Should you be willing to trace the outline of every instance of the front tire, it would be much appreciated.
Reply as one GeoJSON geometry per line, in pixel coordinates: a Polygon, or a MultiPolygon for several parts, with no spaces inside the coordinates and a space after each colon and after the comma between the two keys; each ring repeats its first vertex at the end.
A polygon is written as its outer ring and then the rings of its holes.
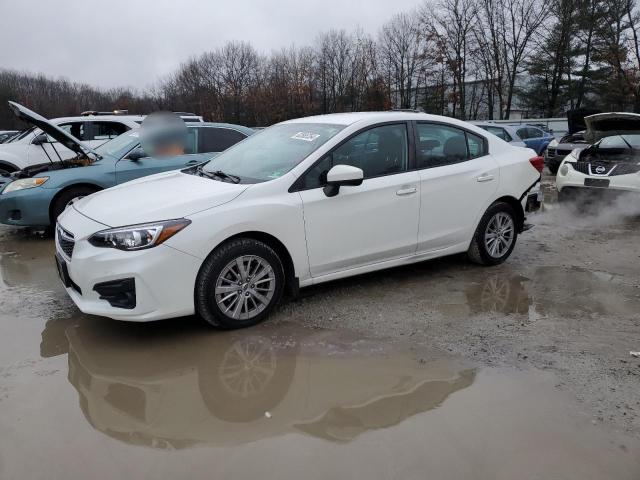
{"type": "Polygon", "coordinates": [[[475,233],[467,253],[470,260],[481,265],[490,266],[501,264],[510,256],[515,246],[518,234],[517,227],[517,221],[515,211],[512,206],[507,203],[502,202],[498,202],[490,206],[481,219],[475,233]]]}
{"type": "Polygon", "coordinates": [[[274,250],[266,244],[257,240],[248,238],[239,238],[225,243],[213,252],[205,261],[196,280],[195,295],[195,305],[197,314],[212,326],[224,329],[235,329],[248,327],[259,323],[266,319],[282,297],[285,278],[282,262],[274,250]]]}

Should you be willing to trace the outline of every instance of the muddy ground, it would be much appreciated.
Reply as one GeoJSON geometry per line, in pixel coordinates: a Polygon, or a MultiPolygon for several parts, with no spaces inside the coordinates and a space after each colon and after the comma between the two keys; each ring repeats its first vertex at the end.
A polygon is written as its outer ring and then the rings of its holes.
{"type": "Polygon", "coordinates": [[[479,268],[458,256],[340,281],[308,289],[299,300],[285,302],[267,324],[240,332],[216,333],[192,317],[148,324],[129,324],[82,315],[65,295],[55,274],[52,239],[30,232],[0,227],[0,478],[317,478],[640,479],[640,359],[630,357],[630,350],[640,350],[640,205],[626,202],[578,216],[554,203],[553,192],[547,189],[545,210],[529,219],[536,226],[521,237],[511,260],[496,268],[479,268]]]}

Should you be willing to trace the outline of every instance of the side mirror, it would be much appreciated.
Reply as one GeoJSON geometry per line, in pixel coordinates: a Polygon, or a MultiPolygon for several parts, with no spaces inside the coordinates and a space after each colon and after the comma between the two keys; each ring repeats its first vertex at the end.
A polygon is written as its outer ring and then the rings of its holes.
{"type": "Polygon", "coordinates": [[[324,188],[324,192],[327,197],[332,197],[338,194],[341,186],[357,186],[362,184],[364,176],[362,169],[347,165],[336,165],[327,172],[327,184],[324,188]]]}
{"type": "Polygon", "coordinates": [[[41,145],[45,143],[49,143],[49,141],[47,135],[44,133],[42,133],[38,135],[33,139],[32,144],[37,145],[41,145]]]}
{"type": "Polygon", "coordinates": [[[142,148],[143,147],[137,147],[132,151],[128,154],[127,159],[134,161],[136,161],[149,156],[146,153],[142,148]]]}

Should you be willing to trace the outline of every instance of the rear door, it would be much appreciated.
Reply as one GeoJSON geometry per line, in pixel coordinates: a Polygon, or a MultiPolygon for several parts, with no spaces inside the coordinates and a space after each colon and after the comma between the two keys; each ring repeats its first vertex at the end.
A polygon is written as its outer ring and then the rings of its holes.
{"type": "Polygon", "coordinates": [[[439,123],[420,122],[416,124],[416,162],[420,178],[421,204],[417,252],[422,253],[440,250],[468,243],[486,206],[496,192],[499,179],[499,170],[497,162],[489,154],[487,141],[481,135],[459,128],[439,123]]]}

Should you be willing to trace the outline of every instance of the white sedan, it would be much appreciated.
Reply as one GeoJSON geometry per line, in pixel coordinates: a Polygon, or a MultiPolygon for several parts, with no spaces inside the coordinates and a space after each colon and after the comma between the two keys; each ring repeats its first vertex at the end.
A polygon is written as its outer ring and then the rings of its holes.
{"type": "Polygon", "coordinates": [[[203,166],[146,177],[86,197],[69,206],[58,219],[56,234],[56,263],[68,293],[83,312],[129,321],[148,321],[196,313],[212,325],[227,329],[254,325],[269,315],[286,289],[294,293],[299,288],[354,275],[463,252],[478,264],[495,265],[507,260],[524,228],[525,210],[539,185],[543,159],[531,150],[512,146],[475,126],[454,119],[418,113],[390,112],[338,114],[304,118],[280,123],[246,139],[203,166]]]}

